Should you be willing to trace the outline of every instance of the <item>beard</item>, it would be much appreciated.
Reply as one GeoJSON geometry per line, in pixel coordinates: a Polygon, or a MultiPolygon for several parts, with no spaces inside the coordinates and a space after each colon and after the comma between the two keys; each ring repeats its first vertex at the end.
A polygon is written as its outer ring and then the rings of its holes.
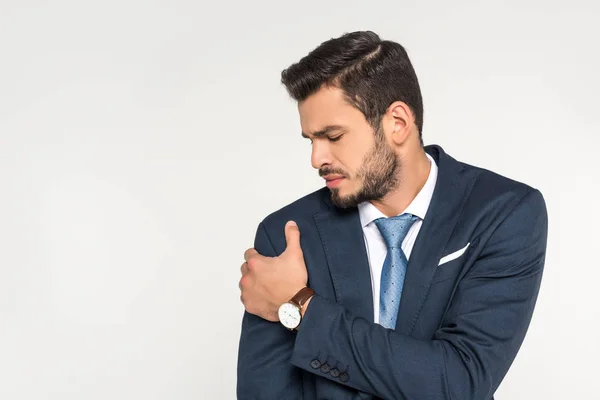
{"type": "MultiPolygon", "coordinates": [[[[378,129],[375,133],[375,141],[373,147],[365,156],[359,170],[356,175],[355,179],[362,183],[357,192],[345,196],[341,196],[338,188],[331,189],[331,199],[334,205],[340,208],[352,208],[363,202],[368,201],[380,200],[389,193],[398,187],[399,181],[399,173],[401,166],[401,162],[393,151],[386,142],[383,133],[378,129]]],[[[323,171],[323,175],[336,172],[331,170],[327,171],[323,171]]],[[[337,172],[346,177],[348,176],[342,172],[337,172]]]]}

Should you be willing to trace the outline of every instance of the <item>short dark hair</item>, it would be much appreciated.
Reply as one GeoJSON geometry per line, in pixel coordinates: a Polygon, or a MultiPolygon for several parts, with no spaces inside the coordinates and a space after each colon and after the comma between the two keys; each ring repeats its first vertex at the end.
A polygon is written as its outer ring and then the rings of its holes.
{"type": "Polygon", "coordinates": [[[416,74],[404,47],[393,41],[383,40],[373,31],[359,31],[344,34],[340,37],[331,39],[322,43],[303,58],[282,71],[281,80],[291,97],[297,101],[302,101],[319,90],[324,85],[336,87],[344,92],[349,103],[361,111],[372,126],[377,128],[385,111],[395,101],[401,101],[407,104],[413,112],[422,144],[423,109],[421,92],[416,74]]]}

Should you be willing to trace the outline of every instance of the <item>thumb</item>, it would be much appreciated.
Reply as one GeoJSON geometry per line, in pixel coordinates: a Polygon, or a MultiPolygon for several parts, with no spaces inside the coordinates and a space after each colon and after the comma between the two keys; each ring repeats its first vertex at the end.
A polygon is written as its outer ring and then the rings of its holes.
{"type": "Polygon", "coordinates": [[[297,225],[294,221],[289,221],[285,226],[286,250],[286,252],[303,253],[300,245],[300,231],[297,225]]]}

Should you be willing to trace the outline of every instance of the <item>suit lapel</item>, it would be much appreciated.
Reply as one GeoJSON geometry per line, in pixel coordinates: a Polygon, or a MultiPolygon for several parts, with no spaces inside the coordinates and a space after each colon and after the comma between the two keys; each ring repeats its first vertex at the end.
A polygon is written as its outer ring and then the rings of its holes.
{"type": "Polygon", "coordinates": [[[436,161],[438,168],[438,177],[431,202],[413,248],[408,264],[396,327],[397,331],[411,335],[421,308],[428,293],[432,279],[435,273],[440,259],[457,222],[464,202],[474,183],[474,177],[468,178],[462,174],[463,166],[448,155],[439,146],[429,146],[425,149],[436,161]]]}
{"type": "Polygon", "coordinates": [[[341,304],[354,315],[373,322],[373,301],[370,270],[365,245],[363,233],[357,208],[346,210],[335,208],[328,196],[326,202],[332,210],[315,214],[314,219],[321,238],[335,292],[336,301],[341,304]]]}

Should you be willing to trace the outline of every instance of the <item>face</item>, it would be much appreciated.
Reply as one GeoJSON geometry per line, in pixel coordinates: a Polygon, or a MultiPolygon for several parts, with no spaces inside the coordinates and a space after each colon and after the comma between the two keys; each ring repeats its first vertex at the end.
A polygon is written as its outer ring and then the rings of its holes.
{"type": "Polygon", "coordinates": [[[387,142],[382,128],[375,131],[360,111],[346,102],[342,91],[336,88],[324,88],[299,104],[299,110],[303,135],[311,141],[312,148],[311,161],[313,167],[319,170],[319,175],[325,178],[331,193],[331,199],[336,206],[343,208],[356,207],[360,202],[379,200],[398,187],[401,164],[397,156],[387,142]]]}

